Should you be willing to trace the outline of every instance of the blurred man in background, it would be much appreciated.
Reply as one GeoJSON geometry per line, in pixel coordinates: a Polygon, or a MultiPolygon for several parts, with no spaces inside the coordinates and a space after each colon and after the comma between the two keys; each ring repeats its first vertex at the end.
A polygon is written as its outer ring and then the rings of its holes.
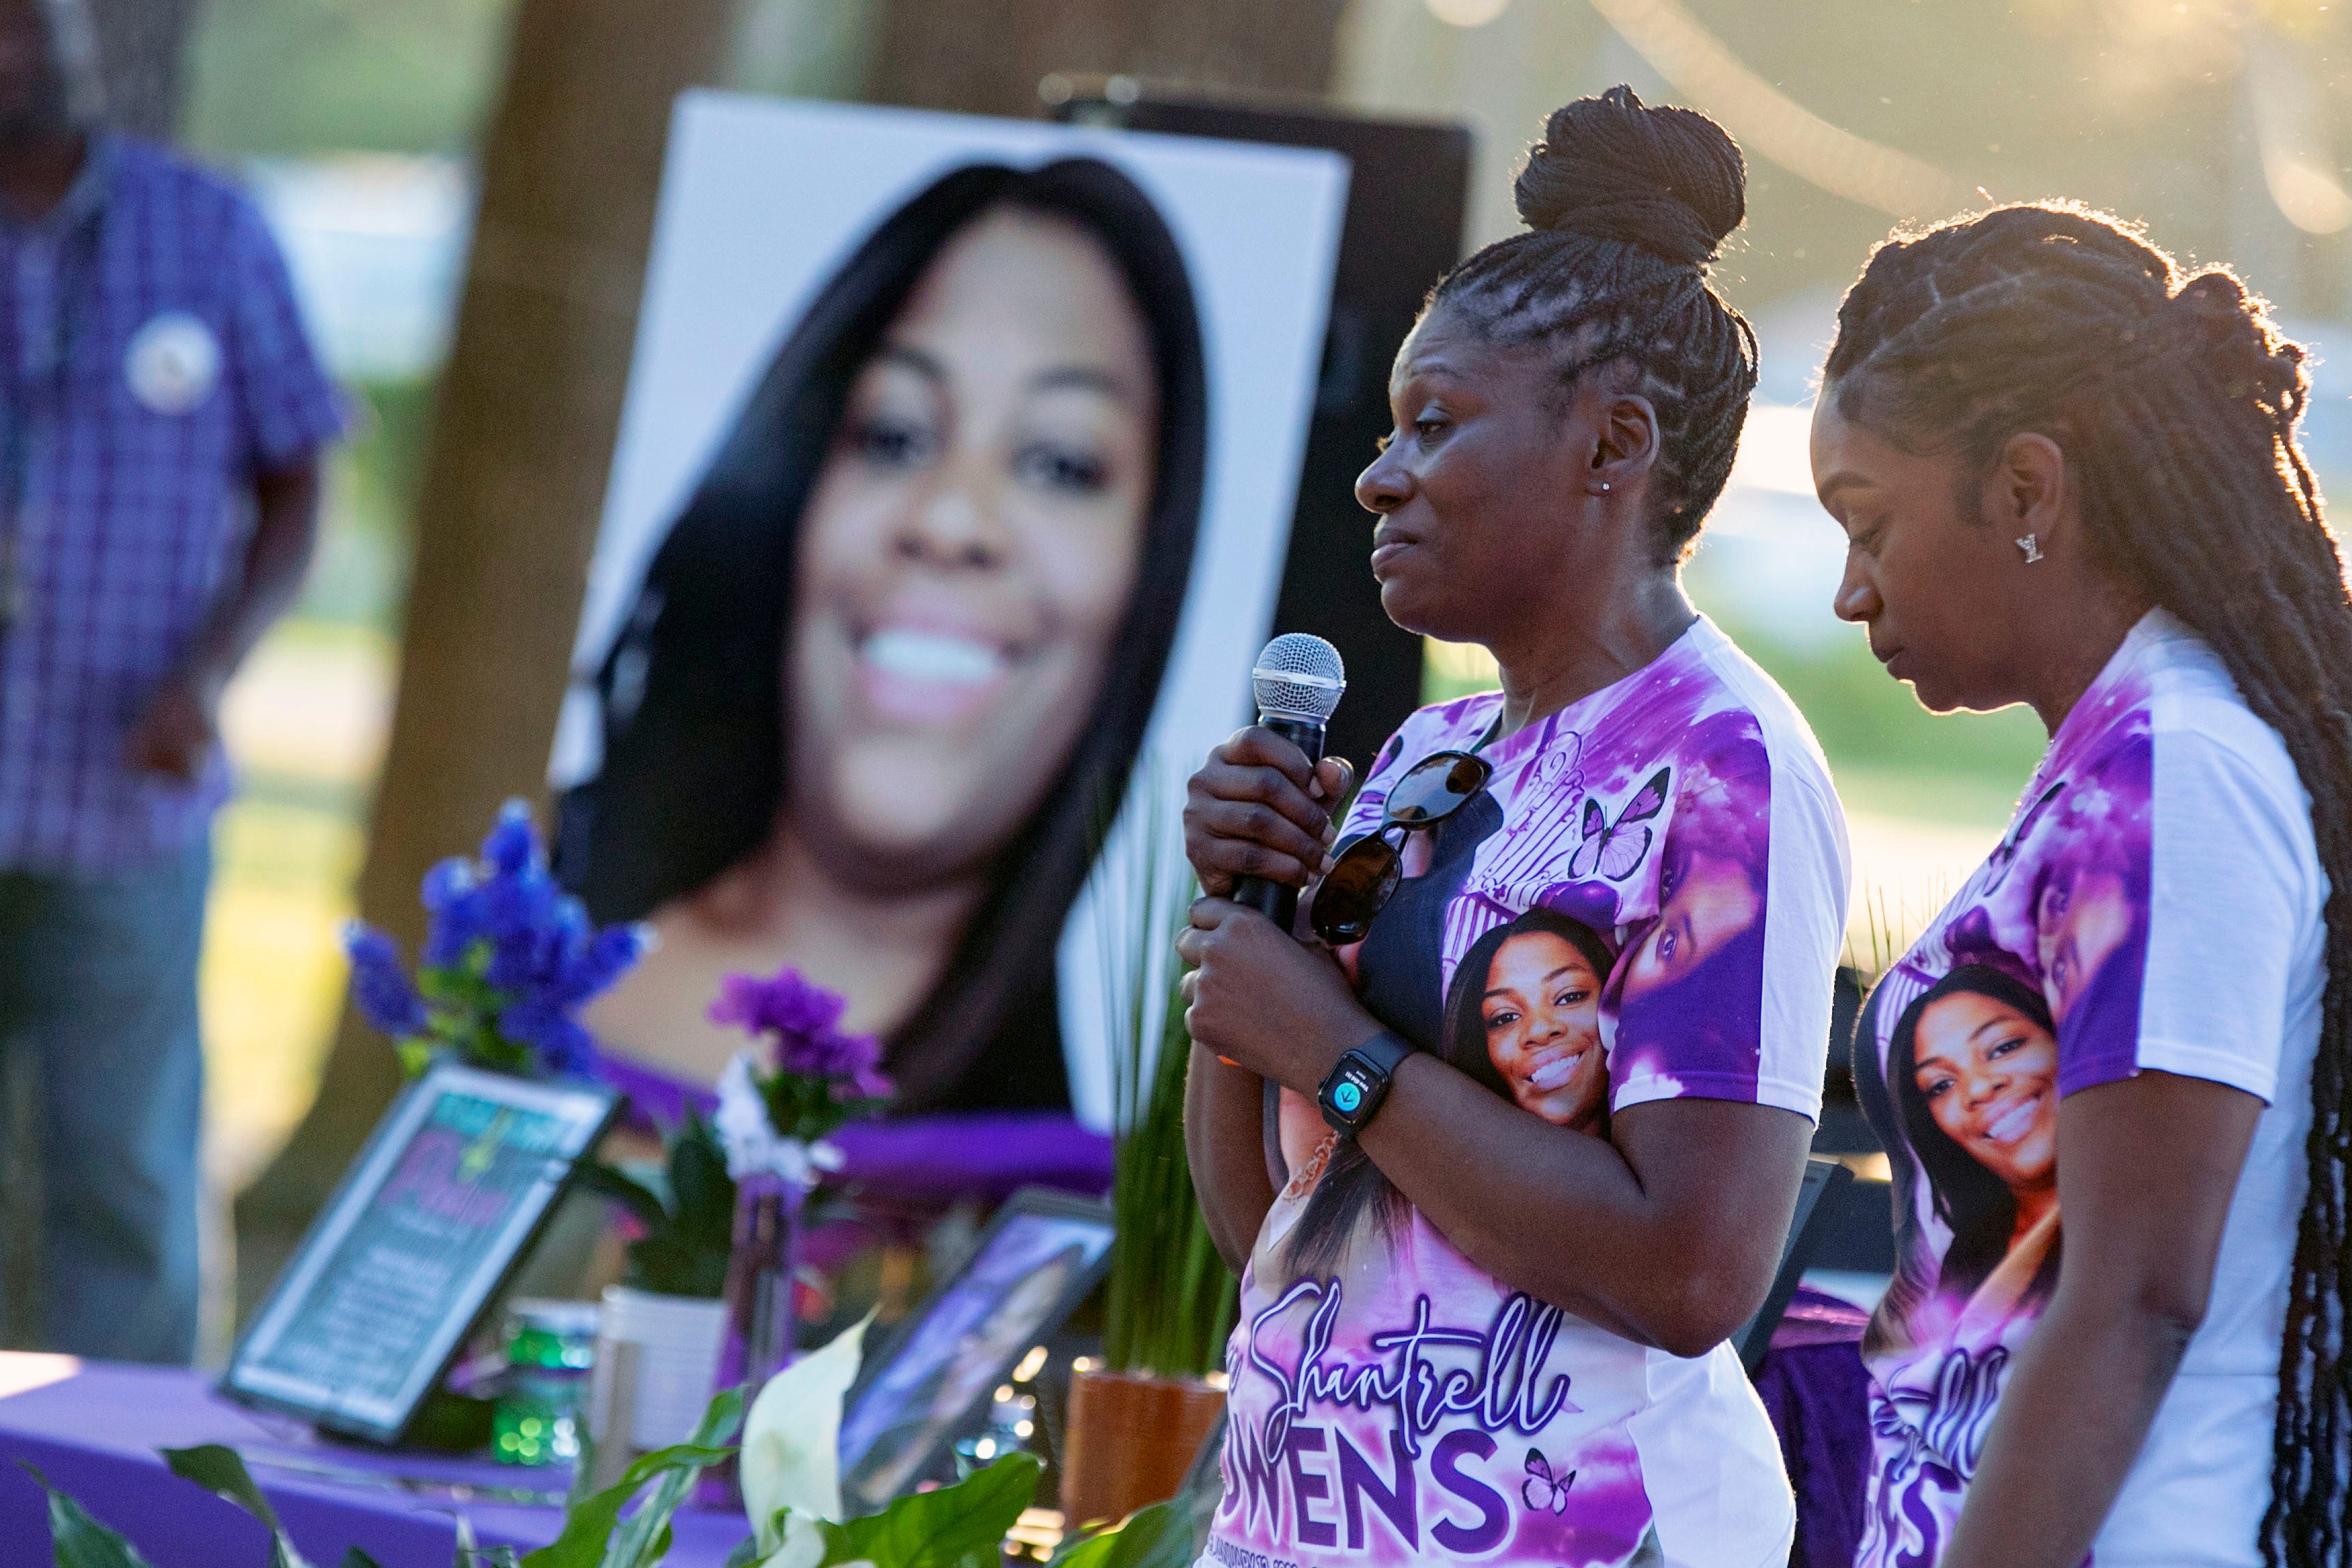
{"type": "Polygon", "coordinates": [[[92,33],[80,0],[0,0],[0,1064],[31,1054],[40,1083],[42,1333],[53,1350],[173,1363],[190,1358],[196,1327],[201,1058],[195,988],[213,814],[227,789],[216,729],[220,695],[236,665],[298,591],[315,538],[320,449],[340,431],[340,404],[302,333],[282,261],[254,208],[226,185],[162,149],[98,130],[92,33]]]}

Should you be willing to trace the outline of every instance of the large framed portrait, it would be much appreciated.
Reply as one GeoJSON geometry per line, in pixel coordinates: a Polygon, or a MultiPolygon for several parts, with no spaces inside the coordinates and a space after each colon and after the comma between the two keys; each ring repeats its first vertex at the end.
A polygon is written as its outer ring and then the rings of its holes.
{"type": "Polygon", "coordinates": [[[1172,771],[1247,719],[1248,665],[1269,629],[1313,400],[1349,172],[1332,152],[695,91],[677,109],[630,381],[551,776],[564,798],[558,870],[600,920],[650,919],[662,944],[588,1019],[612,1050],[690,1082],[710,1082],[740,1041],[703,1017],[722,974],[793,967],[848,998],[847,1026],[885,1037],[900,1112],[1055,1108],[1108,1125],[1109,1069],[1087,1011],[1100,967],[1083,906],[1091,866],[1148,758],[1172,771]]]}

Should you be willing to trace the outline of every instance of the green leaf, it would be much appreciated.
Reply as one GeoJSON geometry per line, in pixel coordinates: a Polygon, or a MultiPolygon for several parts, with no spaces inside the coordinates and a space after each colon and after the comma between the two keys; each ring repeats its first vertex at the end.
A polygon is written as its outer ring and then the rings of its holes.
{"type": "Polygon", "coordinates": [[[690,1443],[647,1453],[634,1463],[615,1485],[594,1494],[568,1510],[562,1530],[556,1541],[524,1556],[521,1568],[594,1568],[605,1562],[622,1511],[650,1479],[690,1467],[691,1475],[728,1456],[731,1449],[703,1448],[690,1443]]]}
{"type": "Polygon", "coordinates": [[[149,1568],[144,1560],[121,1535],[97,1522],[74,1500],[54,1488],[40,1470],[18,1460],[19,1465],[47,1493],[55,1568],[149,1568]]]}
{"type": "Polygon", "coordinates": [[[588,1159],[578,1162],[574,1167],[579,1185],[584,1189],[621,1205],[650,1235],[667,1230],[671,1218],[657,1195],[642,1184],[613,1166],[597,1160],[588,1159]]]}
{"type": "Polygon", "coordinates": [[[1139,1511],[1117,1527],[1098,1532],[1056,1552],[1049,1568],[1138,1568],[1180,1521],[1173,1502],[1161,1502],[1139,1511]]]}
{"type": "Polygon", "coordinates": [[[210,1491],[254,1515],[272,1535],[271,1568],[308,1568],[308,1564],[284,1530],[270,1503],[251,1478],[238,1453],[224,1445],[205,1445],[183,1449],[165,1448],[159,1451],[173,1473],[210,1491]]]}
{"type": "Polygon", "coordinates": [[[668,1166],[677,1230],[684,1237],[708,1240],[722,1249],[730,1246],[737,1186],[727,1173],[724,1153],[709,1125],[691,1109],[671,1146],[668,1166]]]}
{"type": "Polygon", "coordinates": [[[651,1568],[667,1554],[670,1538],[669,1521],[705,1466],[734,1451],[714,1447],[733,1437],[740,1424],[746,1393],[740,1387],[721,1392],[711,1399],[689,1444],[697,1452],[716,1456],[671,1468],[662,1475],[648,1500],[622,1525],[604,1555],[601,1568],[651,1568]]]}
{"type": "Polygon", "coordinates": [[[1001,1559],[1004,1536],[1034,1500],[1042,1463],[1034,1455],[1016,1451],[957,1485],[902,1497],[878,1514],[840,1524],[818,1521],[827,1542],[825,1563],[844,1563],[865,1560],[891,1568],[995,1568],[1001,1559]]]}

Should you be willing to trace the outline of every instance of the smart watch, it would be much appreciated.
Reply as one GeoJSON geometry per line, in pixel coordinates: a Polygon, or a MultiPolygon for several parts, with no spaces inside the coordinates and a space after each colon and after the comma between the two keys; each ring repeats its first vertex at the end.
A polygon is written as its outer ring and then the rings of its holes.
{"type": "Polygon", "coordinates": [[[1387,1097],[1396,1068],[1415,1048],[1393,1032],[1385,1032],[1344,1054],[1319,1086],[1318,1099],[1325,1121],[1344,1137],[1354,1137],[1369,1124],[1387,1097]]]}

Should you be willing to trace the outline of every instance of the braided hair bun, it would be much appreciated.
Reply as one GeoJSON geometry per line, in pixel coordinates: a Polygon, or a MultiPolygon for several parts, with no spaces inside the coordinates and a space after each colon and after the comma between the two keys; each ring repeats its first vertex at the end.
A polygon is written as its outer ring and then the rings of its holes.
{"type": "Polygon", "coordinates": [[[1580,99],[1555,110],[1514,185],[1517,210],[1528,227],[1636,246],[1668,262],[1696,267],[1709,263],[1745,217],[1745,163],[1740,151],[1720,126],[1702,113],[1680,107],[1645,107],[1630,87],[1620,85],[1597,97],[1580,99]]]}

